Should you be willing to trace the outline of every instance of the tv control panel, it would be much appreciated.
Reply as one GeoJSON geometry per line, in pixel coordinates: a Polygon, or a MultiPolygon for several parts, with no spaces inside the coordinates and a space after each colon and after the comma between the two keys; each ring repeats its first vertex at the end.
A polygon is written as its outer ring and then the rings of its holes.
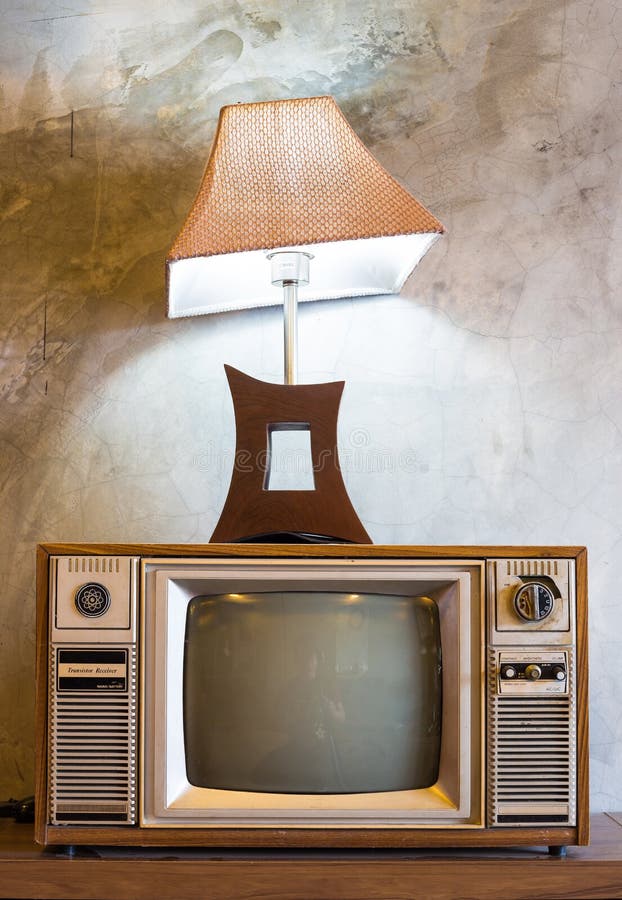
{"type": "Polygon", "coordinates": [[[549,652],[544,650],[537,653],[522,653],[515,651],[499,651],[496,663],[498,681],[497,688],[500,694],[566,694],[568,682],[568,651],[549,652]]]}
{"type": "Polygon", "coordinates": [[[572,561],[565,559],[501,559],[488,562],[489,629],[491,645],[496,646],[520,646],[531,645],[545,647],[569,645],[574,642],[575,627],[574,620],[575,599],[574,592],[574,573],[571,569],[572,561]]]}
{"type": "Polygon", "coordinates": [[[56,825],[83,824],[134,824],[137,817],[137,644],[138,559],[132,557],[69,556],[53,558],[50,563],[50,645],[48,687],[50,700],[49,717],[49,821],[56,825]]]}
{"type": "Polygon", "coordinates": [[[488,825],[512,827],[519,823],[573,825],[576,820],[576,609],[574,561],[566,559],[503,559],[488,561],[488,719],[488,825]]]}

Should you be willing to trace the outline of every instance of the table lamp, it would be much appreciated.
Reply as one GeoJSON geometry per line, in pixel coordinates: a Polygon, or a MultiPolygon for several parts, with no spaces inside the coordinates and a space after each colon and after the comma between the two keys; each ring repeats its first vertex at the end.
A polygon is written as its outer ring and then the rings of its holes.
{"type": "Polygon", "coordinates": [[[263,382],[225,365],[233,401],[236,425],[236,454],[228,495],[211,540],[218,542],[250,540],[295,541],[371,542],[350,501],[341,475],[337,446],[337,418],[344,383],[297,384],[297,302],[398,293],[410,272],[444,230],[440,222],[397,182],[367,150],[330,96],[230,105],[222,109],[203,180],[187,218],[167,257],[167,315],[172,318],[214,313],[284,303],[284,384],[263,382]],[[277,432],[302,431],[309,433],[314,486],[306,489],[272,489],[271,482],[272,445],[277,432]]]}

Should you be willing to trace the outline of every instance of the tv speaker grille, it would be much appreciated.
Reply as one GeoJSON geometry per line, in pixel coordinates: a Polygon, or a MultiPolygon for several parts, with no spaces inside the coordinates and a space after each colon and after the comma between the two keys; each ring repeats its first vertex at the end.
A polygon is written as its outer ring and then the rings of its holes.
{"type": "Polygon", "coordinates": [[[67,557],[67,571],[70,573],[94,574],[119,573],[123,564],[120,557],[81,556],[83,557],[67,557]]]}
{"type": "Polygon", "coordinates": [[[51,702],[50,707],[49,785],[50,821],[54,824],[110,822],[111,816],[116,821],[134,825],[136,817],[136,648],[128,647],[128,690],[124,692],[80,691],[59,691],[56,686],[56,648],[52,648],[50,663],[51,702]]]}
{"type": "Polygon", "coordinates": [[[560,574],[560,561],[556,559],[507,559],[504,564],[506,576],[547,576],[555,578],[560,574]]]}

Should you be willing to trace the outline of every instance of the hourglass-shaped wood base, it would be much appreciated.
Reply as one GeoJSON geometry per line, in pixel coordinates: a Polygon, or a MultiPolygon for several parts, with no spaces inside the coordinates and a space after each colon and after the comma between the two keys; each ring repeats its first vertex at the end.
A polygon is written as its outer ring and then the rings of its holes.
{"type": "Polygon", "coordinates": [[[236,426],[236,451],[230,487],[220,518],[212,535],[211,542],[232,542],[285,534],[299,534],[341,542],[372,543],[349,498],[340,470],[337,447],[337,419],[344,382],[317,384],[274,384],[257,380],[225,364],[234,407],[236,426]],[[280,430],[308,430],[310,434],[311,456],[315,488],[311,490],[270,490],[268,484],[270,460],[270,434],[280,430]]]}

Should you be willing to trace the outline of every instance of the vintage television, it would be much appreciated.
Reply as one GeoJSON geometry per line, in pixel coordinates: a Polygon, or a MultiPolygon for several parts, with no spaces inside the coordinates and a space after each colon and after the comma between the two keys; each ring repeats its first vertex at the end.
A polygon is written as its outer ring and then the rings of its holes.
{"type": "Polygon", "coordinates": [[[43,844],[241,847],[407,848],[425,846],[548,845],[551,849],[588,842],[587,738],[586,551],[576,547],[428,547],[349,545],[215,544],[206,546],[50,544],[38,548],[38,612],[36,836],[43,844]]]}

